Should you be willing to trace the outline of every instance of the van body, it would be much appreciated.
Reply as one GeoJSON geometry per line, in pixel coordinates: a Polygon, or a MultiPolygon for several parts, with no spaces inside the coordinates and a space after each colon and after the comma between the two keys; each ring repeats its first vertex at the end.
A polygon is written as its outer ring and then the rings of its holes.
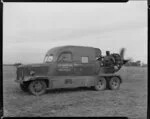
{"type": "Polygon", "coordinates": [[[37,93],[33,92],[33,86],[30,86],[33,82],[37,80],[39,82],[45,82],[41,85],[44,85],[46,90],[47,89],[65,88],[86,87],[92,87],[96,86],[99,80],[100,79],[105,80],[105,84],[104,88],[106,88],[108,84],[112,77],[115,77],[119,79],[119,82],[123,82],[122,81],[120,76],[113,73],[106,74],[103,67],[101,66],[101,62],[97,60],[96,59],[101,56],[101,50],[98,48],[89,47],[77,46],[59,46],[61,47],[56,47],[49,50],[46,54],[44,60],[44,62],[40,64],[36,64],[22,65],[18,66],[16,71],[17,77],[16,82],[19,82],[21,87],[24,91],[29,91],[33,94],[38,95],[42,94],[46,91],[43,91],[43,93],[37,93]]]}

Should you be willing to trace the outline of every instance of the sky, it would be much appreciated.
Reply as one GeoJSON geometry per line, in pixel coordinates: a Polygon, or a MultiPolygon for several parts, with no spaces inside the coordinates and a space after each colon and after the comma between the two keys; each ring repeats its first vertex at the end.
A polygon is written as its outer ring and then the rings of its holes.
{"type": "Polygon", "coordinates": [[[100,48],[103,56],[108,49],[112,53],[118,53],[121,47],[126,47],[125,58],[130,58],[134,61],[140,60],[145,63],[147,63],[147,12],[147,1],[130,1],[126,3],[4,3],[3,18],[3,64],[9,64],[19,62],[24,64],[31,63],[42,63],[46,52],[50,49],[56,46],[69,45],[90,46],[100,48]]]}

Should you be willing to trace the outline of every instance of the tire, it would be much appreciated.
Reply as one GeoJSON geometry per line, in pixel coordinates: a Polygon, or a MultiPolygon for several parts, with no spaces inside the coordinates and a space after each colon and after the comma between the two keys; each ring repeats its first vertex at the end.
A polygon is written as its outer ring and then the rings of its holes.
{"type": "Polygon", "coordinates": [[[117,77],[112,77],[109,82],[109,89],[114,90],[115,90],[119,89],[120,85],[120,79],[117,77]]]}
{"type": "Polygon", "coordinates": [[[20,87],[22,91],[27,92],[28,92],[28,85],[26,84],[20,84],[20,87]]]}
{"type": "Polygon", "coordinates": [[[35,81],[31,81],[29,84],[28,88],[31,94],[36,95],[36,96],[44,94],[46,91],[47,86],[45,81],[39,80],[33,80],[35,81]]]}
{"type": "Polygon", "coordinates": [[[107,89],[106,88],[106,82],[105,78],[102,77],[100,78],[99,79],[95,86],[94,85],[95,90],[100,91],[107,89]]]}

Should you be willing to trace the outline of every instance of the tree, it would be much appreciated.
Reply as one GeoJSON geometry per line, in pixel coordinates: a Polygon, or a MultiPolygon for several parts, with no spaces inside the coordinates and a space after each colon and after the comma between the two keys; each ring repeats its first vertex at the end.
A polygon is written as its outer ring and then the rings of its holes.
{"type": "Polygon", "coordinates": [[[15,63],[14,66],[16,66],[16,67],[23,64],[19,63],[15,63]]]}

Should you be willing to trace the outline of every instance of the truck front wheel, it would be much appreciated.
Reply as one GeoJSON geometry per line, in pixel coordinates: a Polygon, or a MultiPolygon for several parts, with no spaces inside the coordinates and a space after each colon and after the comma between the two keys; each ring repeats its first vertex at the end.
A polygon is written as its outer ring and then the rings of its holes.
{"type": "Polygon", "coordinates": [[[45,93],[46,91],[47,85],[46,87],[46,82],[41,80],[33,80],[35,81],[31,81],[29,84],[28,88],[29,90],[32,94],[38,96],[36,95],[41,95],[45,93]]]}
{"type": "Polygon", "coordinates": [[[106,87],[106,81],[104,77],[103,77],[99,78],[99,79],[96,84],[94,88],[96,89],[94,90],[100,91],[105,89],[106,87]]]}
{"type": "Polygon", "coordinates": [[[117,77],[111,77],[110,81],[109,82],[109,87],[111,90],[115,90],[119,89],[120,85],[120,79],[117,77]]]}

